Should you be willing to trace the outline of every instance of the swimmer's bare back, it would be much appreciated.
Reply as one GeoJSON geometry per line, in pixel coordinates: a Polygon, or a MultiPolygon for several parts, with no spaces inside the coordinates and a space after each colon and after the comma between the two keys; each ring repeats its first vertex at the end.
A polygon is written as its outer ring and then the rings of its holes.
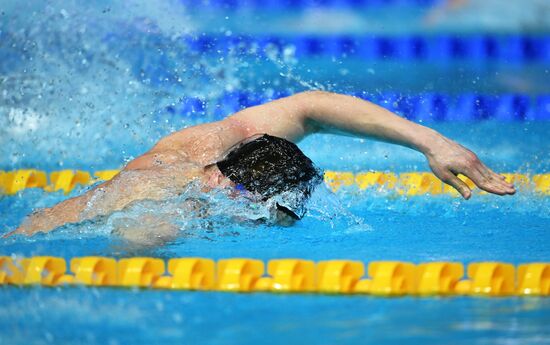
{"type": "Polygon", "coordinates": [[[471,195],[471,189],[456,176],[460,173],[469,177],[478,187],[488,192],[500,195],[516,193],[514,187],[483,164],[474,153],[433,130],[400,117],[381,107],[354,97],[319,91],[309,91],[239,111],[223,120],[183,129],[160,140],[150,151],[128,163],[121,172],[111,180],[97,186],[81,196],[66,200],[52,207],[40,210],[30,215],[21,226],[10,234],[17,233],[31,235],[37,232],[47,232],[67,223],[74,223],[111,213],[124,208],[134,201],[146,199],[162,199],[170,196],[171,191],[183,188],[192,181],[198,181],[207,189],[231,184],[214,165],[228,149],[243,140],[256,134],[265,133],[297,142],[309,134],[318,132],[337,133],[371,138],[410,147],[424,154],[433,172],[444,182],[454,187],[467,200],[471,195]]]}

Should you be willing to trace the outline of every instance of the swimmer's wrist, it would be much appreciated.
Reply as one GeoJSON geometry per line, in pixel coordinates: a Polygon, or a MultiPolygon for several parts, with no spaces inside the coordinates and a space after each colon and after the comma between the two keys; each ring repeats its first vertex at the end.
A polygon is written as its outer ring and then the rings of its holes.
{"type": "Polygon", "coordinates": [[[433,154],[437,147],[441,146],[442,143],[445,142],[445,137],[436,131],[432,129],[425,127],[421,126],[422,130],[421,130],[419,135],[416,136],[416,141],[414,144],[413,148],[427,156],[433,155],[433,154]]]}

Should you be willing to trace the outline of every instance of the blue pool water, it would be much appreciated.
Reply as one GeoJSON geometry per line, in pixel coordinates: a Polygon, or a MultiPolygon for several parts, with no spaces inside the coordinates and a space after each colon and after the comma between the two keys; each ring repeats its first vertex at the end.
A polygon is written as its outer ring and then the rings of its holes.
{"type": "Polygon", "coordinates": [[[464,298],[442,299],[416,299],[410,298],[388,299],[342,296],[253,295],[213,293],[134,292],[114,290],[71,289],[67,290],[40,290],[26,291],[10,290],[2,293],[6,298],[0,316],[2,333],[10,335],[11,343],[39,344],[46,343],[148,344],[181,342],[215,344],[278,344],[282,343],[297,344],[307,343],[330,344],[379,343],[396,344],[413,343],[440,344],[442,340],[450,344],[489,344],[500,343],[525,344],[544,344],[548,342],[548,299],[531,298],[525,299],[480,299],[464,298]],[[21,322],[9,321],[16,314],[21,322]],[[36,330],[41,330],[40,339],[36,335],[36,330]]]}
{"type": "MultiPolygon", "coordinates": [[[[464,94],[521,95],[533,100],[550,92],[548,61],[540,51],[533,56],[525,46],[514,46],[519,55],[485,55],[478,60],[455,55],[425,59],[297,54],[294,45],[204,53],[189,46],[185,37],[263,37],[317,35],[363,35],[400,37],[440,35],[468,40],[475,35],[488,35],[498,40],[518,36],[546,40],[549,26],[542,1],[511,2],[491,15],[490,2],[473,3],[430,28],[424,24],[431,4],[399,6],[379,0],[372,10],[339,7],[332,17],[329,6],[300,6],[299,10],[230,8],[209,11],[168,0],[154,5],[133,0],[124,6],[103,0],[91,6],[77,1],[2,3],[0,22],[0,170],[35,168],[50,171],[71,168],[91,171],[118,168],[152,146],[161,136],[189,125],[205,122],[235,110],[235,105],[222,103],[224,95],[240,92],[270,96],[316,88],[349,93],[363,92],[383,102],[387,94],[440,94],[451,99],[464,94]],[[205,102],[181,110],[182,98],[196,97],[205,102]],[[523,14],[504,17],[502,12],[523,14]]],[[[1,287],[0,294],[0,344],[84,343],[89,344],[165,343],[246,344],[306,343],[549,344],[550,302],[547,298],[402,298],[388,299],[357,296],[244,294],[81,288],[29,288],[1,287]]],[[[212,258],[247,257],[264,259],[295,257],[317,260],[333,259],[426,261],[441,260],[465,262],[493,260],[515,263],[548,261],[550,249],[550,199],[522,189],[513,198],[476,194],[469,202],[448,196],[404,197],[388,191],[361,191],[346,187],[334,194],[323,188],[314,195],[306,219],[289,228],[237,223],[222,213],[207,220],[181,223],[181,233],[176,240],[159,247],[134,247],[111,234],[115,222],[142,212],[169,212],[170,202],[138,205],[100,220],[70,225],[46,235],[0,239],[0,255],[53,255],[67,258],[88,255],[120,257],[146,255],[165,258],[195,256],[212,258]]],[[[543,173],[550,172],[550,122],[540,119],[503,120],[488,107],[490,120],[428,121],[429,125],[475,151],[489,166],[500,172],[543,173]]],[[[315,135],[299,145],[322,169],[359,172],[368,170],[425,171],[429,168],[421,155],[408,149],[362,139],[315,135]]],[[[16,227],[33,209],[46,207],[84,191],[79,187],[68,196],[29,188],[15,196],[0,196],[0,235],[16,227]]],[[[234,211],[243,211],[235,205],[223,204],[234,211]]]]}

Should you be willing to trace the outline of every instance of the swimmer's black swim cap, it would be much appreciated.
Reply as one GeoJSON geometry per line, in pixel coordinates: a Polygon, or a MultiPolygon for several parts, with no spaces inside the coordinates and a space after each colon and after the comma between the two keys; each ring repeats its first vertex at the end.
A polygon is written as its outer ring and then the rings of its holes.
{"type": "Polygon", "coordinates": [[[217,167],[225,176],[238,185],[242,185],[247,191],[254,192],[262,196],[263,201],[273,198],[276,202],[277,208],[296,219],[301,219],[305,212],[304,204],[317,184],[322,181],[322,173],[313,163],[294,143],[284,139],[265,134],[258,137],[252,138],[239,144],[229,152],[225,158],[217,163],[217,167]]]}

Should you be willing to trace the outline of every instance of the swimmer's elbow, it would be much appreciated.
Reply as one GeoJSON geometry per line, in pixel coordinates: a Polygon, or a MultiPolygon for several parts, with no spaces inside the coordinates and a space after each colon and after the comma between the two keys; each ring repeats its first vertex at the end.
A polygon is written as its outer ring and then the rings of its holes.
{"type": "Polygon", "coordinates": [[[303,118],[306,119],[315,113],[319,111],[319,105],[326,102],[328,100],[332,100],[336,94],[330,92],[318,90],[314,90],[310,91],[304,91],[289,97],[292,99],[295,104],[295,108],[298,109],[303,118]]]}
{"type": "Polygon", "coordinates": [[[331,96],[335,94],[333,93],[328,91],[318,90],[308,90],[306,91],[300,92],[294,95],[295,96],[305,98],[317,98],[331,96]]]}
{"type": "Polygon", "coordinates": [[[322,114],[327,113],[324,104],[336,104],[337,100],[333,99],[337,94],[325,91],[317,90],[313,90],[311,91],[304,91],[291,97],[295,97],[296,107],[302,127],[304,128],[306,135],[322,131],[323,127],[322,114]]]}
{"type": "Polygon", "coordinates": [[[312,90],[308,91],[304,91],[289,97],[296,99],[297,102],[305,106],[310,109],[316,105],[319,101],[328,99],[332,98],[338,94],[330,92],[319,90],[312,90]]]}

